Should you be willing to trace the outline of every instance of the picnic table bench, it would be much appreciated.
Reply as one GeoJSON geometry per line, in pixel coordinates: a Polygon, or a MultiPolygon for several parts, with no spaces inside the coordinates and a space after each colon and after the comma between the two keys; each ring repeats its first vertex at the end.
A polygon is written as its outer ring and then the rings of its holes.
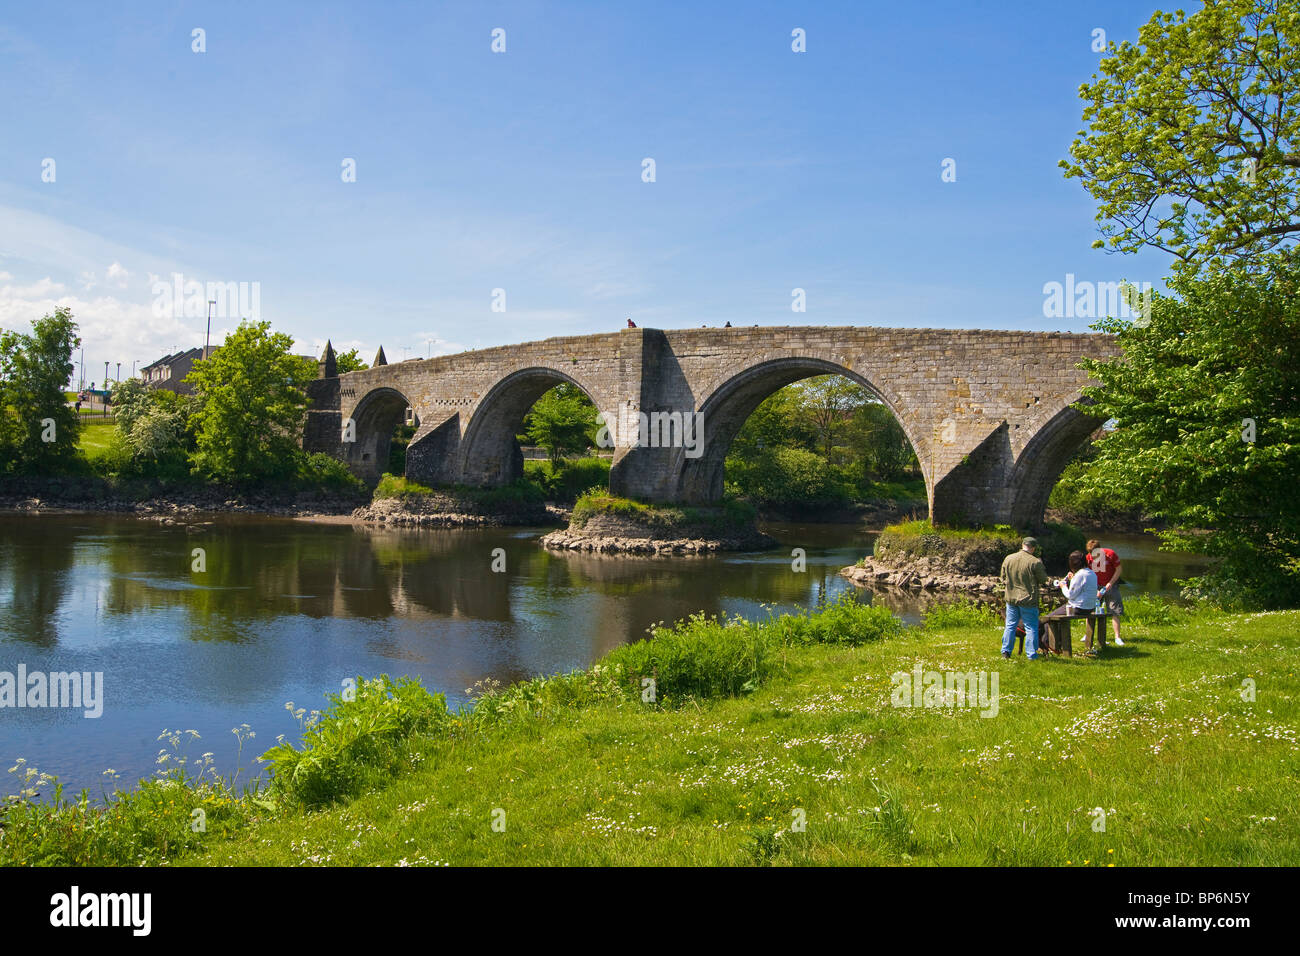
{"type": "MultiPolygon", "coordinates": [[[[1077,611],[1072,612],[1068,605],[1063,605],[1040,617],[1039,647],[1056,655],[1072,657],[1072,625],[1074,621],[1092,619],[1094,623],[1094,636],[1097,642],[1098,652],[1106,646],[1106,621],[1111,615],[1103,604],[1099,604],[1093,612],[1077,611]]],[[[1023,653],[1024,636],[1019,636],[1019,653],[1023,653]]]]}

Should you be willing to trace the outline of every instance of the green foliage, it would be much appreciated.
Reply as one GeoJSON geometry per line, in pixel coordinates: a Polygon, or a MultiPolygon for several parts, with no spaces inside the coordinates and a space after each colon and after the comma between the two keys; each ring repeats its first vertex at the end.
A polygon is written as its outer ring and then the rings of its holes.
{"type": "Polygon", "coordinates": [[[137,378],[131,378],[116,385],[112,392],[112,403],[115,423],[124,437],[128,436],[135,421],[152,407],[152,400],[161,390],[150,390],[143,381],[137,378]]]}
{"type": "Polygon", "coordinates": [[[110,455],[94,457],[85,449],[88,461],[98,473],[108,476],[184,479],[189,474],[189,457],[194,447],[194,415],[200,401],[196,397],[179,395],[167,389],[150,389],[138,379],[130,379],[115,385],[113,392],[114,422],[119,438],[114,444],[110,455]]]}
{"type": "Polygon", "coordinates": [[[613,495],[601,488],[592,488],[579,497],[575,503],[571,517],[571,526],[582,529],[596,514],[608,514],[638,523],[649,529],[666,529],[720,536],[749,530],[756,520],[757,512],[753,505],[741,500],[726,499],[717,507],[671,506],[653,505],[613,495]]]}
{"type": "Polygon", "coordinates": [[[650,505],[610,494],[606,489],[593,488],[579,496],[575,503],[571,517],[571,524],[577,528],[582,528],[596,514],[605,513],[636,520],[648,521],[655,510],[650,505]]]}
{"type": "Polygon", "coordinates": [[[521,478],[505,485],[485,488],[468,486],[454,486],[452,493],[458,497],[472,502],[481,508],[489,510],[526,509],[536,509],[544,506],[545,498],[540,488],[525,479],[521,478]]]}
{"type": "Polygon", "coordinates": [[[297,483],[305,489],[317,489],[344,494],[361,494],[365,489],[365,485],[361,480],[351,473],[344,463],[324,453],[301,454],[297,455],[297,483]]]}
{"type": "Polygon", "coordinates": [[[399,476],[385,474],[381,478],[373,493],[374,499],[389,498],[405,498],[411,496],[433,494],[433,489],[399,476]]]}
{"type": "MultiPolygon", "coordinates": [[[[927,518],[896,523],[885,528],[877,538],[874,547],[875,556],[885,561],[904,562],[926,557],[939,559],[951,570],[967,574],[997,574],[1004,556],[1020,549],[1026,533],[1007,525],[972,528],[935,527],[927,518]]],[[[1049,522],[1033,534],[1039,544],[1038,555],[1049,568],[1064,568],[1068,554],[1075,550],[1081,550],[1086,542],[1084,532],[1069,525],[1049,522]]]]}
{"type": "Polygon", "coordinates": [[[407,453],[410,442],[417,430],[417,426],[403,423],[397,425],[391,438],[386,473],[394,475],[401,475],[405,474],[407,453]]]}
{"type": "Polygon", "coordinates": [[[1158,596],[1144,594],[1125,600],[1124,621],[1130,625],[1165,626],[1175,626],[1187,623],[1197,615],[1196,609],[1180,606],[1158,596]]]}
{"type": "Polygon", "coordinates": [[[1101,384],[1085,390],[1093,413],[1116,419],[1117,427],[1097,443],[1097,459],[1078,485],[1089,494],[1111,494],[1144,502],[1152,515],[1164,518],[1174,529],[1159,533],[1166,549],[1203,552],[1222,559],[1216,569],[1192,587],[1221,597],[1235,591],[1245,604],[1268,607],[1295,606],[1300,599],[1300,403],[1300,260],[1276,259],[1260,277],[1229,270],[1198,278],[1184,273],[1173,281],[1174,296],[1155,298],[1145,325],[1110,318],[1099,327],[1119,336],[1123,359],[1082,363],[1101,384]]]}
{"type": "Polygon", "coordinates": [[[794,447],[779,447],[765,450],[748,460],[731,460],[727,467],[727,473],[737,492],[769,505],[785,506],[796,505],[812,506],[848,503],[850,496],[847,490],[825,458],[814,452],[794,447]]]}
{"type": "Polygon", "coordinates": [[[1001,618],[999,605],[965,599],[960,601],[937,603],[923,613],[922,626],[926,631],[967,627],[986,627],[997,623],[1001,618]]]}
{"type": "Polygon", "coordinates": [[[366,370],[369,366],[359,357],[357,348],[353,348],[346,352],[336,353],[336,371],[340,375],[355,371],[366,370]]]}
{"type": "Polygon", "coordinates": [[[1087,128],[1071,146],[1072,162],[1060,161],[1067,177],[1077,177],[1100,204],[1097,215],[1105,238],[1093,244],[1130,252],[1149,245],[1172,253],[1189,269],[1234,262],[1253,271],[1273,249],[1293,244],[1300,231],[1300,100],[1294,95],[1300,70],[1300,21],[1293,0],[1217,0],[1190,14],[1157,12],[1139,31],[1139,43],[1111,45],[1097,75],[1080,89],[1087,128]]]}
{"type": "Polygon", "coordinates": [[[802,646],[816,644],[855,646],[899,636],[902,632],[903,623],[886,608],[860,603],[851,592],[844,592],[834,602],[820,604],[813,613],[782,614],[771,621],[771,626],[779,642],[785,646],[802,646]]]}
{"type": "Polygon", "coordinates": [[[262,756],[272,767],[271,794],[291,804],[314,808],[360,792],[367,784],[392,776],[409,755],[409,740],[415,735],[429,735],[443,730],[451,720],[443,694],[431,694],[411,677],[394,681],[383,675],[370,681],[358,677],[351,701],[341,693],[329,696],[330,706],[318,721],[306,720],[301,750],[282,740],[262,756]]]}
{"type": "Polygon", "coordinates": [[[585,491],[594,487],[608,487],[611,464],[610,459],[595,457],[577,459],[541,460],[525,460],[524,465],[524,477],[530,482],[538,486],[547,500],[562,502],[573,502],[585,491]]]}
{"type": "Polygon", "coordinates": [[[80,341],[71,311],[61,306],[52,314],[35,321],[30,333],[21,334],[11,331],[0,333],[0,473],[64,470],[74,458],[80,427],[79,416],[66,402],[64,388],[73,372],[72,356],[80,341]]]}
{"type": "Polygon", "coordinates": [[[706,698],[718,696],[737,696],[751,692],[778,668],[772,632],[739,618],[721,619],[699,613],[674,626],[653,628],[651,640],[623,646],[608,654],[602,664],[622,669],[632,688],[641,688],[643,679],[650,678],[655,682],[657,701],[665,706],[679,704],[686,698],[706,698]]]}
{"type": "Polygon", "coordinates": [[[1089,486],[1089,473],[1098,467],[1096,448],[1090,444],[1065,468],[1049,496],[1049,507],[1059,512],[1073,523],[1082,523],[1095,527],[1121,527],[1141,521],[1146,510],[1141,503],[1113,485],[1100,489],[1093,485],[1089,486]]]}
{"type": "MultiPolygon", "coordinates": [[[[843,506],[850,501],[881,497],[882,481],[900,481],[913,477],[917,465],[913,449],[891,411],[864,387],[843,376],[817,376],[783,388],[765,399],[747,420],[727,451],[726,478],[729,493],[786,510],[799,507],[815,510],[843,506]]],[[[924,498],[923,481],[921,494],[905,496],[924,498]]]]}
{"type": "MultiPolygon", "coordinates": [[[[74,799],[66,798],[58,779],[28,766],[21,757],[9,771],[17,775],[21,790],[0,808],[0,866],[157,866],[184,852],[201,852],[208,840],[227,836],[251,822],[262,804],[255,786],[237,790],[238,770],[226,779],[217,774],[210,753],[196,759],[185,756],[187,746],[200,738],[196,731],[164,731],[157,739],[166,741],[175,749],[159,751],[157,776],[129,790],[116,788],[97,803],[84,790],[74,799]],[[202,826],[196,828],[196,811],[201,811],[202,826]]],[[[246,725],[234,729],[242,757],[243,744],[254,735],[246,725]]],[[[106,771],[106,777],[116,780],[116,771],[106,771]]]]}
{"type": "Polygon", "coordinates": [[[582,454],[595,445],[598,429],[595,406],[581,389],[569,383],[561,383],[542,395],[525,417],[520,441],[540,446],[546,449],[552,461],[568,455],[582,454]]]}
{"type": "Polygon", "coordinates": [[[196,362],[186,381],[193,385],[202,403],[195,416],[197,434],[194,467],[202,475],[217,480],[238,483],[292,475],[296,468],[296,452],[306,413],[305,385],[316,376],[312,364],[291,354],[293,339],[282,333],[270,333],[270,322],[243,323],[209,359],[196,362]]]}

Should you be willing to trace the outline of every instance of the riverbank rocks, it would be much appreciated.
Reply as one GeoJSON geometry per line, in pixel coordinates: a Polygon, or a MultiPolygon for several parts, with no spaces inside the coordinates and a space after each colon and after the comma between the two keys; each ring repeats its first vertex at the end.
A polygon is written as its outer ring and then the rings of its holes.
{"type": "Polygon", "coordinates": [[[589,516],[582,527],[570,527],[544,536],[539,543],[548,550],[617,554],[648,555],[673,555],[704,554],[725,551],[745,551],[765,549],[774,545],[776,541],[759,531],[755,523],[720,533],[708,524],[696,522],[673,525],[660,522],[648,524],[623,515],[602,513],[589,516]]]}
{"type": "Polygon", "coordinates": [[[885,588],[919,591],[965,592],[974,596],[993,597],[998,582],[997,576],[956,574],[933,566],[923,559],[902,567],[893,567],[882,564],[871,558],[865,558],[860,564],[841,569],[840,574],[857,585],[874,589],[885,588]]]}
{"type": "Polygon", "coordinates": [[[382,498],[351,511],[351,518],[359,522],[405,527],[487,527],[517,525],[540,525],[556,523],[558,516],[541,502],[511,502],[503,504],[483,504],[470,497],[449,493],[435,492],[430,494],[411,495],[400,498],[382,498]]]}

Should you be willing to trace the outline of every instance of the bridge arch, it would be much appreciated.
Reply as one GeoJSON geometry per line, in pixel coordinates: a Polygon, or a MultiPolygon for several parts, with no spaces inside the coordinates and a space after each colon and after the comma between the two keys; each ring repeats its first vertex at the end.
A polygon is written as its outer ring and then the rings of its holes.
{"type": "Polygon", "coordinates": [[[1089,414],[1067,404],[1037,429],[1014,463],[1007,484],[1009,496],[1009,522],[1016,527],[1035,527],[1041,525],[1050,494],[1065,468],[1091,435],[1104,422],[1101,417],[1089,414]]]}
{"type": "Polygon", "coordinates": [[[879,386],[852,368],[839,362],[814,356],[790,356],[764,361],[746,368],[717,386],[697,408],[702,417],[703,437],[700,456],[693,458],[683,455],[677,486],[677,500],[689,503],[716,502],[723,494],[725,459],[732,443],[744,424],[763,401],[780,389],[797,381],[823,375],[843,376],[866,388],[890,410],[914,449],[919,452],[921,448],[906,421],[879,386]]]}
{"type": "Polygon", "coordinates": [[[541,396],[558,384],[567,383],[578,388],[600,408],[597,395],[574,376],[550,367],[534,366],[513,371],[495,383],[477,404],[461,439],[461,476],[466,483],[484,486],[508,484],[523,475],[523,459],[516,437],[527,413],[541,396]]]}
{"type": "Polygon", "coordinates": [[[352,423],[355,430],[355,441],[342,443],[344,459],[353,473],[364,480],[377,482],[384,471],[388,461],[394,429],[407,420],[407,411],[413,405],[399,389],[382,385],[366,393],[357,403],[351,415],[352,423]]]}

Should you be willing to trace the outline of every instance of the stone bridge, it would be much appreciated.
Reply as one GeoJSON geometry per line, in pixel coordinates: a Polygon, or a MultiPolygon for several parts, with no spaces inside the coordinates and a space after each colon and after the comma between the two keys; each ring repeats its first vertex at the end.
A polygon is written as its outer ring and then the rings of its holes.
{"type": "Polygon", "coordinates": [[[708,503],[721,497],[726,451],[744,422],[762,400],[786,384],[815,375],[840,374],[865,386],[890,408],[910,441],[922,466],[933,520],[951,523],[1006,523],[1025,528],[1040,525],[1048,494],[1068,461],[1100,421],[1071,407],[1089,380],[1077,363],[1118,354],[1113,337],[1091,334],[849,327],[754,327],[666,331],[638,328],[603,334],[559,338],[390,364],[337,376],[329,346],[314,384],[303,447],[340,457],[358,476],[376,481],[387,460],[393,429],[409,416],[418,427],[407,453],[406,476],[423,483],[487,486],[508,483],[522,474],[522,456],[515,438],[526,412],[543,393],[562,381],[579,386],[611,423],[632,423],[644,414],[652,429],[611,428],[614,454],[610,483],[613,493],[655,502],[708,503]],[[671,428],[693,422],[701,429],[672,439],[671,428]]]}

